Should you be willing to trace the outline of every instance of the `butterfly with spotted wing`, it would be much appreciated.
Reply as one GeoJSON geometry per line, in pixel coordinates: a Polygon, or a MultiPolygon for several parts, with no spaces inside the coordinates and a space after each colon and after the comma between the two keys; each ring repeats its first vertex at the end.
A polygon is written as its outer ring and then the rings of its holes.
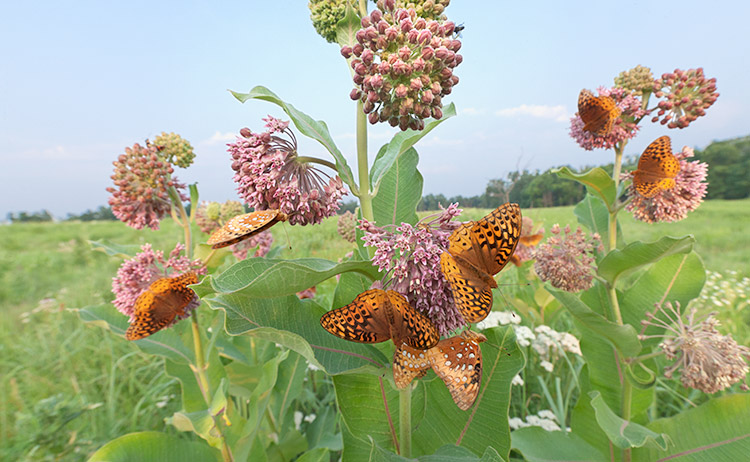
{"type": "Polygon", "coordinates": [[[680,170],[680,162],[672,152],[670,138],[667,136],[662,136],[651,143],[642,154],[639,160],[637,169],[634,173],[633,178],[633,183],[636,191],[644,197],[649,198],[655,196],[658,192],[669,190],[675,186],[675,179],[680,170]]]}
{"type": "Polygon", "coordinates": [[[134,308],[134,318],[127,330],[125,336],[127,340],[137,340],[149,336],[171,324],[177,316],[184,316],[186,308],[196,295],[194,291],[187,286],[199,282],[196,273],[190,272],[178,276],[159,278],[151,284],[147,290],[140,294],[136,300],[134,308]]]}
{"type": "Polygon", "coordinates": [[[584,89],[579,93],[578,104],[578,112],[584,124],[583,130],[599,136],[607,136],[611,131],[615,121],[619,116],[621,112],[613,99],[609,96],[594,96],[588,89],[584,89]]]}
{"type": "Polygon", "coordinates": [[[232,218],[212,234],[207,242],[214,249],[225,247],[232,245],[249,238],[269,228],[278,222],[287,220],[287,215],[277,210],[261,210],[239,215],[232,218]]]}

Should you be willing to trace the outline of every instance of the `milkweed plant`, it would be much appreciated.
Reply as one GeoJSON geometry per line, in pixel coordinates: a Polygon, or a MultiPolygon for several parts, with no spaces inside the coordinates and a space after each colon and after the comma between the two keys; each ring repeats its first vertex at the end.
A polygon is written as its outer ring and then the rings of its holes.
{"type": "MultiPolygon", "coordinates": [[[[89,460],[345,461],[426,459],[430,455],[456,461],[561,460],[664,460],[688,453],[693,460],[741,460],[747,456],[750,427],[750,398],[744,391],[750,351],[720,325],[722,303],[707,311],[707,296],[699,297],[707,275],[692,236],[664,236],[652,242],[630,240],[619,225],[623,212],[644,223],[681,221],[704,200],[708,165],[695,160],[688,146],[676,152],[680,173],[653,197],[640,196],[622,162],[626,145],[636,139],[641,122],[657,123],[679,143],[679,133],[705,114],[718,96],[716,82],[700,69],[679,70],[656,77],[643,65],[624,72],[596,91],[618,105],[610,133],[587,133],[578,113],[571,121],[570,136],[584,149],[612,152],[613,171],[597,168],[582,172],[560,167],[556,175],[585,185],[587,192],[568,223],[536,223],[525,217],[513,261],[499,274],[493,311],[472,329],[483,334],[479,396],[466,412],[457,407],[444,383],[431,371],[402,390],[395,388],[392,371],[393,343],[363,344],[335,338],[319,325],[323,313],[346,305],[371,287],[400,291],[413,308],[432,318],[443,338],[457,334],[463,325],[439,264],[450,234],[462,222],[482,216],[461,216],[460,204],[446,204],[438,214],[421,220],[416,211],[423,185],[417,146],[422,138],[457,114],[450,93],[460,82],[462,44],[455,23],[447,17],[448,0],[379,0],[369,11],[366,0],[310,0],[313,28],[326,40],[336,44],[351,73],[351,84],[330,96],[356,106],[356,165],[351,167],[324,124],[264,86],[230,93],[241,103],[267,106],[272,116],[237,129],[236,139],[227,146],[227,173],[232,172],[238,198],[223,203],[200,200],[197,186],[179,182],[179,170],[189,168],[195,155],[189,142],[173,132],[128,147],[114,160],[110,204],[116,217],[132,228],[158,229],[161,221],[172,217],[181,231],[170,248],[159,249],[147,242],[137,250],[100,241],[93,246],[124,261],[112,281],[113,303],[79,310],[83,319],[123,337],[139,297],[150,297],[151,316],[170,316],[168,327],[132,343],[133,348],[162,359],[166,373],[180,384],[182,409],[164,420],[187,438],[161,428],[124,435],[100,448],[89,460]],[[357,212],[338,217],[337,229],[351,250],[336,261],[295,257],[266,230],[227,248],[213,249],[206,244],[208,235],[247,210],[280,210],[290,226],[317,226],[337,215],[345,195],[357,199],[357,212]],[[197,296],[189,306],[175,306],[168,293],[156,293],[153,282],[193,272],[200,282],[189,287],[197,296]],[[392,138],[368,158],[368,125],[392,126],[392,138]],[[299,150],[301,135],[321,143],[328,157],[319,159],[299,150]]],[[[581,74],[581,88],[595,84],[581,74]]]]}

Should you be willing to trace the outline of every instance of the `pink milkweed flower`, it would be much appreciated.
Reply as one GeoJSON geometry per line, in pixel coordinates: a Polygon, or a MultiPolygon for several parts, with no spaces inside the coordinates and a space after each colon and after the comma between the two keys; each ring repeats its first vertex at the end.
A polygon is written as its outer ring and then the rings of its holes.
{"type": "Polygon", "coordinates": [[[654,80],[654,95],[659,98],[664,98],[658,105],[657,115],[652,118],[652,122],[659,122],[669,128],[685,128],[699,117],[704,116],[707,109],[715,102],[718,97],[716,82],[716,78],[706,79],[702,68],[685,70],[676,69],[673,73],[664,73],[660,80],[654,80]]]}
{"type": "Polygon", "coordinates": [[[548,281],[554,287],[570,292],[576,292],[589,289],[593,284],[594,273],[595,251],[601,248],[601,240],[597,232],[588,238],[579,226],[574,233],[569,226],[565,226],[563,235],[560,225],[556,224],[550,229],[552,236],[535,250],[533,256],[536,260],[534,267],[536,274],[544,281],[548,281]]]}
{"type": "Polygon", "coordinates": [[[584,124],[581,118],[578,114],[571,118],[570,136],[585,150],[591,150],[599,148],[612,149],[617,143],[634,137],[639,129],[637,122],[647,113],[642,107],[642,100],[632,92],[623,88],[615,87],[611,88],[599,87],[598,92],[600,96],[609,96],[613,98],[621,113],[616,120],[610,133],[603,137],[583,130],[584,124]]]}
{"type": "MultiPolygon", "coordinates": [[[[654,197],[647,198],[636,192],[632,183],[628,188],[626,193],[629,201],[626,206],[627,210],[633,213],[634,218],[647,223],[679,221],[687,217],[688,213],[694,210],[703,202],[708,184],[706,180],[708,168],[708,164],[698,161],[687,161],[686,159],[694,156],[694,150],[686,145],[681,152],[675,154],[680,164],[680,170],[675,178],[675,186],[668,190],[659,191],[654,197]]],[[[622,179],[626,179],[632,177],[632,172],[623,174],[622,179]]]]}

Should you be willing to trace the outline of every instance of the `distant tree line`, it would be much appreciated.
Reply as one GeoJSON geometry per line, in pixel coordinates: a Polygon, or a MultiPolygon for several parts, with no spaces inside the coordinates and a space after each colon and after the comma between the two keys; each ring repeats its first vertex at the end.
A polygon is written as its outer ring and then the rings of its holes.
{"type": "Polygon", "coordinates": [[[709,165],[708,172],[708,178],[707,199],[740,199],[750,197],[750,136],[721,141],[714,141],[702,151],[695,150],[695,158],[705,162],[709,165]]]}

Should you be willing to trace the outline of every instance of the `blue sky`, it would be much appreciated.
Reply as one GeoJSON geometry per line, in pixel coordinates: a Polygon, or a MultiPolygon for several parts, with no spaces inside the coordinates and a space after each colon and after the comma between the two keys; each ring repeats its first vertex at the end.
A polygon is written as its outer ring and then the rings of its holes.
{"type": "MultiPolygon", "coordinates": [[[[0,220],[10,211],[49,209],[57,217],[106,204],[113,161],[126,147],[165,131],[179,133],[195,146],[196,164],[175,174],[182,182],[198,182],[203,200],[237,199],[225,146],[243,126],[260,131],[265,114],[284,115],[274,105],[256,100],[241,105],[226,90],[245,91],[262,84],[313,117],[326,121],[339,147],[354,165],[354,103],[347,97],[352,87],[349,72],[335,45],[327,43],[313,31],[305,1],[291,2],[41,2],[4,2],[0,11],[0,220]]],[[[502,2],[455,0],[446,11],[450,19],[467,26],[462,35],[464,62],[455,70],[461,81],[446,101],[456,103],[459,115],[442,124],[417,145],[426,193],[480,195],[489,179],[502,177],[518,167],[534,170],[565,164],[580,166],[609,162],[612,154],[604,151],[585,152],[566,134],[580,89],[611,85],[616,74],[639,64],[649,66],[655,74],[702,66],[707,76],[718,78],[719,99],[706,115],[684,130],[669,130],[646,121],[639,136],[629,143],[627,154],[638,154],[656,137],[669,134],[676,150],[685,145],[704,147],[712,141],[750,134],[747,113],[750,106],[750,37],[746,31],[750,8],[749,2],[570,2],[502,2]]],[[[389,126],[370,126],[370,157],[395,132],[389,126]]],[[[302,154],[324,157],[328,154],[315,142],[302,141],[302,154]]]]}

